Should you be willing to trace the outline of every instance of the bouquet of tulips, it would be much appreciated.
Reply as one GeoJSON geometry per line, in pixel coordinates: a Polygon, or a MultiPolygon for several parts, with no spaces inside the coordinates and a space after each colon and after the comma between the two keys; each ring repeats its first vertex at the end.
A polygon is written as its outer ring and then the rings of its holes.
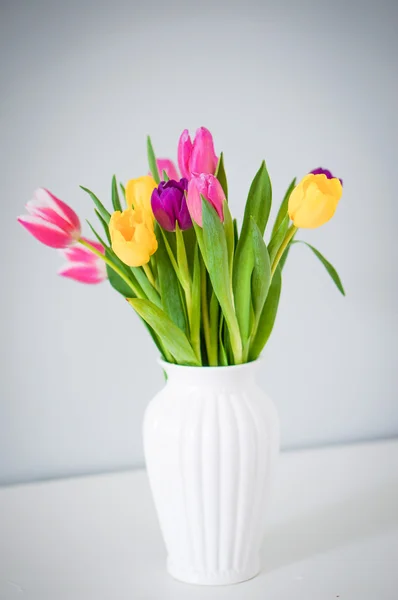
{"type": "MultiPolygon", "coordinates": [[[[264,237],[271,209],[272,189],[265,162],[260,167],[250,186],[241,229],[231,215],[228,203],[228,190],[223,153],[217,158],[211,133],[203,127],[197,131],[193,143],[187,130],[182,133],[178,145],[179,174],[172,160],[156,159],[150,137],[147,141],[148,160],[151,174],[129,180],[125,186],[112,179],[111,197],[113,209],[112,214],[91,190],[81,187],[92,198],[103,235],[89,224],[96,241],[82,237],[79,218],[70,207],[47,190],[39,189],[26,207],[29,214],[17,219],[37,239],[48,246],[61,249],[67,261],[59,274],[84,283],[97,283],[106,279],[131,305],[145,324],[164,360],[183,365],[208,366],[224,366],[244,363],[258,358],[273,329],[281,291],[282,269],[299,228],[317,228],[333,216],[342,193],[342,181],[321,168],[308,173],[298,184],[293,179],[281,203],[267,243],[264,237]]],[[[329,273],[340,291],[344,292],[339,276],[331,264],[313,247],[307,244],[329,273]]]]}

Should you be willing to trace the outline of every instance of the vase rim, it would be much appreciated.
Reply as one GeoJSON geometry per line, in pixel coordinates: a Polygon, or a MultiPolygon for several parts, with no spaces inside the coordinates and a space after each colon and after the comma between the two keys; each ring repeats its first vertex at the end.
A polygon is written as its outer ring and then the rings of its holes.
{"type": "Polygon", "coordinates": [[[210,372],[217,373],[236,372],[245,370],[249,370],[257,367],[262,362],[262,358],[260,357],[256,359],[242,364],[235,365],[219,366],[203,366],[185,365],[181,365],[173,363],[169,363],[161,358],[158,358],[158,364],[164,369],[169,372],[172,371],[182,371],[186,372],[190,371],[198,374],[200,370],[204,370],[208,373],[210,372]]]}

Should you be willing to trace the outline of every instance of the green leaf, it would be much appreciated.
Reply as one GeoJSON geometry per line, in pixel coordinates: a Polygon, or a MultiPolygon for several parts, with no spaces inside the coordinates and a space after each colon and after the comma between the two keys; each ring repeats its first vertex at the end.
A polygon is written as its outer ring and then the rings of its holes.
{"type": "Polygon", "coordinates": [[[174,253],[170,245],[169,240],[167,236],[165,231],[159,226],[158,231],[160,231],[165,245],[166,250],[168,254],[170,261],[177,276],[181,284],[182,286],[183,284],[183,279],[180,273],[179,267],[176,260],[174,253]]]}
{"type": "Polygon", "coordinates": [[[128,298],[135,297],[135,295],[132,290],[122,278],[109,267],[109,265],[106,265],[106,269],[108,277],[109,282],[114,289],[121,294],[124,298],[128,298]]]}
{"type": "Polygon", "coordinates": [[[98,211],[101,215],[105,222],[108,224],[111,216],[110,214],[97,197],[94,193],[87,188],[80,186],[80,188],[88,194],[89,194],[95,205],[98,211]]]}
{"type": "Polygon", "coordinates": [[[235,217],[233,220],[234,238],[234,248],[236,249],[238,244],[239,238],[239,234],[237,220],[235,217]]]}
{"type": "Polygon", "coordinates": [[[120,182],[120,187],[125,201],[126,198],[126,193],[125,186],[121,183],[120,182]]]}
{"type": "Polygon", "coordinates": [[[235,309],[243,344],[245,347],[250,334],[250,318],[251,296],[251,280],[254,264],[252,233],[252,229],[250,229],[248,235],[245,236],[243,243],[240,243],[240,250],[235,254],[233,274],[233,292],[235,304],[235,309]]]}
{"type": "Polygon", "coordinates": [[[224,344],[223,337],[224,316],[221,314],[220,318],[219,327],[219,362],[220,366],[228,366],[228,359],[224,344]]]}
{"type": "Polygon", "coordinates": [[[230,333],[231,345],[236,363],[239,364],[242,359],[242,342],[240,336],[238,322],[235,314],[231,289],[229,273],[228,254],[228,247],[224,227],[217,213],[207,200],[202,197],[202,209],[203,227],[202,231],[196,224],[195,227],[198,241],[207,270],[209,274],[213,289],[216,295],[227,324],[230,333]]]}
{"type": "Polygon", "coordinates": [[[184,290],[191,287],[191,280],[190,275],[187,256],[183,234],[179,227],[178,223],[176,223],[176,228],[175,232],[176,236],[177,254],[177,260],[178,268],[180,275],[180,279],[182,283],[184,290]]]}
{"type": "Polygon", "coordinates": [[[183,231],[183,235],[186,252],[188,261],[188,265],[191,273],[193,273],[194,257],[197,245],[197,241],[195,231],[193,227],[183,231]]]}
{"type": "Polygon", "coordinates": [[[266,166],[264,161],[263,161],[258,172],[254,178],[250,188],[246,204],[242,229],[238,246],[238,252],[240,244],[244,244],[245,240],[250,230],[250,220],[252,216],[263,237],[269,216],[272,202],[272,188],[271,183],[266,166]]]}
{"type": "Polygon", "coordinates": [[[103,227],[104,231],[108,241],[108,244],[111,245],[111,240],[109,230],[109,228],[106,222],[102,217],[98,211],[99,210],[95,209],[95,213],[97,217],[101,223],[103,227]]]}
{"type": "Polygon", "coordinates": [[[200,326],[201,322],[201,275],[199,253],[198,245],[196,243],[194,255],[193,275],[192,292],[192,313],[190,319],[190,328],[191,342],[198,360],[201,362],[200,326]]]}
{"type": "Polygon", "coordinates": [[[122,212],[122,208],[119,197],[117,183],[115,175],[113,175],[112,180],[112,203],[114,210],[114,211],[118,211],[122,212]]]}
{"type": "Polygon", "coordinates": [[[266,245],[259,229],[253,218],[251,222],[252,228],[252,238],[254,263],[251,283],[252,297],[252,303],[254,311],[254,320],[256,329],[260,318],[263,307],[267,297],[271,281],[271,264],[266,245]]]}
{"type": "Polygon", "coordinates": [[[143,291],[146,297],[153,302],[156,306],[161,307],[161,300],[159,295],[150,282],[141,267],[130,267],[130,270],[137,280],[143,291]]]}
{"type": "Polygon", "coordinates": [[[157,235],[158,243],[158,249],[156,254],[159,280],[160,291],[163,309],[177,326],[186,333],[188,332],[187,324],[185,316],[185,309],[182,302],[179,283],[176,274],[168,256],[164,241],[161,235],[157,235]]]}
{"type": "Polygon", "coordinates": [[[214,291],[211,296],[209,312],[210,324],[210,335],[211,345],[216,361],[218,358],[218,347],[219,325],[219,309],[220,307],[216,296],[214,291]]]}
{"type": "Polygon", "coordinates": [[[229,208],[228,204],[225,199],[223,205],[224,223],[224,227],[227,245],[229,270],[230,276],[231,288],[232,290],[233,261],[234,255],[234,246],[235,248],[234,239],[234,227],[232,217],[229,208]]]}
{"type": "Polygon", "coordinates": [[[152,175],[156,183],[159,185],[160,181],[160,179],[155,155],[150,136],[147,136],[147,151],[149,167],[152,175]]]}
{"type": "Polygon", "coordinates": [[[245,210],[243,223],[235,254],[233,274],[233,288],[236,311],[243,343],[245,346],[250,334],[251,281],[251,276],[254,265],[252,234],[251,218],[256,223],[262,238],[268,219],[272,201],[272,187],[264,160],[251,185],[249,192],[245,210]]]}
{"type": "Polygon", "coordinates": [[[339,276],[336,270],[330,262],[315,248],[309,244],[301,240],[295,240],[290,243],[295,244],[300,243],[305,245],[312,250],[315,255],[322,263],[342,295],[345,296],[345,291],[339,276]]]}
{"type": "Polygon", "coordinates": [[[224,165],[224,157],[223,152],[221,152],[216,170],[215,176],[218,180],[220,183],[225,195],[225,198],[228,199],[228,187],[226,175],[224,165]]]}
{"type": "Polygon", "coordinates": [[[136,298],[137,299],[129,299],[129,302],[140,316],[150,325],[168,352],[174,357],[178,364],[199,366],[200,364],[195,354],[193,349],[186,336],[163,311],[152,303],[150,301],[136,298]]]}
{"type": "Polygon", "coordinates": [[[268,246],[268,251],[271,264],[272,264],[283,241],[285,237],[289,224],[289,217],[286,213],[285,217],[280,224],[277,230],[273,234],[270,242],[268,246]]]}
{"type": "Polygon", "coordinates": [[[169,178],[165,170],[164,171],[163,169],[162,174],[163,181],[168,182],[169,180],[169,178]]]}
{"type": "Polygon", "coordinates": [[[289,187],[280,206],[274,225],[272,230],[271,239],[275,235],[282,222],[283,222],[287,214],[288,208],[289,199],[292,192],[296,184],[296,178],[294,178],[289,187]]]}
{"type": "Polygon", "coordinates": [[[260,318],[256,333],[250,347],[249,356],[250,361],[258,358],[261,353],[271,334],[274,324],[277,312],[281,290],[281,285],[282,281],[280,268],[278,266],[274,274],[260,318]]]}
{"type": "Polygon", "coordinates": [[[104,248],[108,248],[107,244],[105,242],[96,231],[89,221],[87,219],[86,221],[90,228],[97,240],[104,248]]]}

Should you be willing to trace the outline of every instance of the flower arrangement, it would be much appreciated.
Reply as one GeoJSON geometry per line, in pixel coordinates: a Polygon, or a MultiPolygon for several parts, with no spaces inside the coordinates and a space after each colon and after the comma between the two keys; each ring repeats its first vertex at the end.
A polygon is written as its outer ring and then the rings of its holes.
{"type": "MultiPolygon", "coordinates": [[[[26,207],[28,214],[17,219],[34,237],[47,246],[60,249],[67,261],[60,275],[88,284],[98,283],[106,279],[131,305],[145,324],[164,360],[183,365],[206,366],[224,366],[245,363],[258,358],[272,331],[277,312],[281,290],[282,272],[290,247],[301,240],[294,239],[298,230],[317,228],[331,219],[342,194],[342,181],[323,169],[315,169],[298,182],[292,181],[281,203],[267,242],[263,241],[272,203],[272,187],[265,163],[261,164],[249,190],[241,230],[229,211],[227,182],[223,152],[217,158],[211,133],[201,126],[192,141],[187,129],[182,133],[178,146],[179,173],[171,160],[156,159],[150,137],[147,143],[150,174],[128,181],[125,187],[112,178],[112,214],[90,189],[82,187],[94,202],[96,215],[104,231],[104,239],[89,222],[95,241],[82,237],[80,220],[72,208],[45,189],[39,189],[26,207]]],[[[318,250],[307,244],[324,266],[343,295],[344,290],[337,272],[318,250]]]]}

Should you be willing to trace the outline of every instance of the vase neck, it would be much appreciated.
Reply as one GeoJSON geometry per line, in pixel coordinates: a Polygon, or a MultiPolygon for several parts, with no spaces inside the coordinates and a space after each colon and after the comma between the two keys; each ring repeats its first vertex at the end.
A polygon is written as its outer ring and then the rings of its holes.
{"type": "Polygon", "coordinates": [[[255,374],[259,365],[259,361],[255,361],[241,365],[222,367],[195,367],[176,365],[160,361],[161,366],[166,371],[168,383],[182,385],[190,385],[202,387],[234,387],[248,384],[250,382],[254,381],[255,374]]]}

